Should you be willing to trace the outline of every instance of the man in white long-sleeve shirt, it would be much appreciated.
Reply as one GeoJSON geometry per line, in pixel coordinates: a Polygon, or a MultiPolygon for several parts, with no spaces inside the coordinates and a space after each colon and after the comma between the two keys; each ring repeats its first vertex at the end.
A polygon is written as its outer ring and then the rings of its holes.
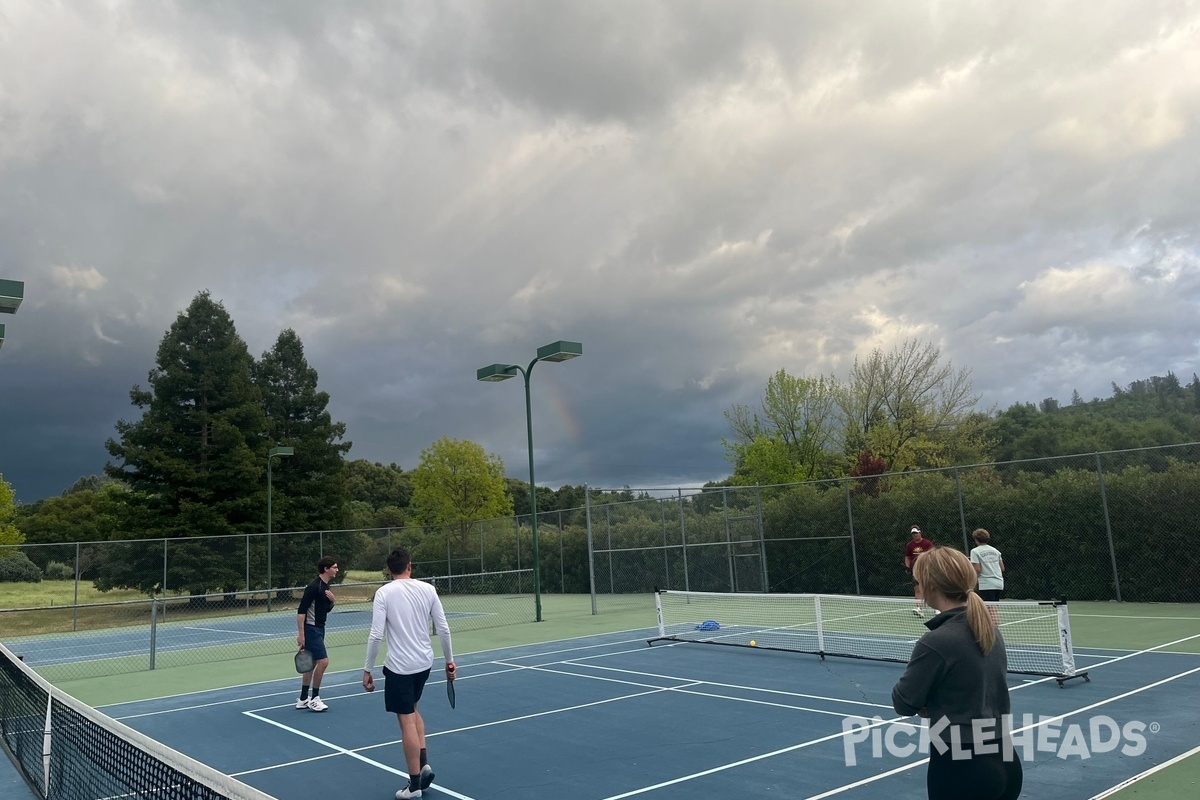
{"type": "Polygon", "coordinates": [[[429,632],[430,621],[439,638],[445,662],[446,680],[453,681],[456,676],[450,632],[443,607],[434,587],[411,577],[411,557],[406,550],[397,547],[387,557],[387,567],[392,580],[375,592],[372,621],[364,665],[363,688],[370,693],[375,687],[372,672],[379,649],[386,636],[387,654],[384,667],[386,711],[397,714],[410,784],[396,792],[397,800],[421,797],[423,792],[433,781],[434,775],[427,758],[424,721],[417,707],[434,661],[429,632]]]}

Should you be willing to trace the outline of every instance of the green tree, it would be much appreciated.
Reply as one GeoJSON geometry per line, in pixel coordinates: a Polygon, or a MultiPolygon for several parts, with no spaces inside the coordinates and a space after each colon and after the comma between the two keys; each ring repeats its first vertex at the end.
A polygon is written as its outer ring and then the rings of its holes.
{"type": "Polygon", "coordinates": [[[887,353],[877,348],[865,359],[855,359],[848,382],[839,395],[842,418],[843,453],[855,462],[864,451],[884,459],[891,471],[946,465],[957,451],[974,452],[983,449],[985,430],[969,415],[980,399],[973,391],[969,368],[955,370],[949,362],[943,363],[940,349],[933,344],[907,340],[887,353]]]}
{"type": "Polygon", "coordinates": [[[0,558],[16,557],[19,552],[15,547],[25,542],[25,537],[13,522],[15,514],[15,494],[10,484],[0,475],[0,558]]]}
{"type": "Polygon", "coordinates": [[[512,499],[506,491],[504,465],[499,456],[487,454],[481,446],[474,442],[443,437],[421,452],[421,463],[412,472],[414,490],[412,501],[417,516],[424,524],[450,526],[455,532],[459,555],[467,554],[470,547],[470,530],[473,522],[513,515],[512,499]]]}
{"type": "MultiPolygon", "coordinates": [[[[318,374],[306,360],[302,342],[293,329],[281,331],[275,343],[252,368],[253,382],[261,394],[266,415],[268,444],[294,447],[293,456],[278,459],[273,465],[272,512],[274,531],[314,531],[340,529],[345,521],[345,507],[349,497],[343,459],[352,443],[342,441],[346,428],[344,423],[333,421],[328,410],[329,394],[318,390],[318,374]]],[[[314,564],[319,557],[320,541],[312,536],[277,536],[272,546],[272,581],[278,586],[299,586],[311,580],[314,564]]],[[[261,528],[265,531],[266,483],[261,484],[261,528]]],[[[354,553],[338,552],[337,559],[350,562],[354,553]]]]}
{"type": "MultiPolygon", "coordinates": [[[[268,428],[261,395],[251,380],[252,358],[224,307],[202,291],[179,316],[159,343],[156,367],[148,373],[149,389],[134,386],[129,397],[144,414],[139,421],[118,420],[116,437],[105,444],[114,461],[105,466],[106,474],[129,485],[140,508],[140,532],[144,538],[213,536],[256,533],[263,530],[263,497],[257,487],[264,486],[268,428]]],[[[240,588],[244,581],[244,544],[237,539],[174,546],[168,567],[166,588],[199,593],[212,589],[240,588]]],[[[151,592],[163,581],[161,553],[145,552],[119,565],[116,561],[98,580],[98,585],[132,587],[151,592]]]]}
{"type": "Polygon", "coordinates": [[[735,482],[743,484],[778,484],[829,476],[834,471],[831,453],[839,423],[837,399],[839,394],[837,382],[833,378],[793,376],[781,369],[769,378],[759,410],[755,411],[744,405],[736,405],[724,412],[734,438],[723,441],[729,459],[735,466],[735,482]]]}
{"type": "Polygon", "coordinates": [[[363,504],[373,512],[382,508],[405,509],[411,504],[413,489],[411,476],[394,463],[385,466],[377,462],[373,463],[364,459],[344,462],[345,479],[349,501],[363,504]]]}
{"type": "Polygon", "coordinates": [[[136,538],[129,525],[129,491],[120,483],[110,480],[92,480],[87,483],[99,488],[72,488],[59,497],[51,497],[20,508],[17,516],[28,543],[40,545],[29,550],[30,557],[43,571],[52,560],[71,565],[73,572],[78,553],[80,575],[90,580],[95,577],[95,570],[107,549],[94,543],[136,538]],[[88,543],[78,551],[75,543],[88,543]]]}

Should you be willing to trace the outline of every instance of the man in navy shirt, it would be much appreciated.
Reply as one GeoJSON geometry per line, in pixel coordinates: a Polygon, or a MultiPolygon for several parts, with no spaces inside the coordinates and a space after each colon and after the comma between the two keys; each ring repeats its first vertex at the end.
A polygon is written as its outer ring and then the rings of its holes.
{"type": "Polygon", "coordinates": [[[329,662],[324,642],[326,617],[334,604],[334,595],[330,589],[330,582],[338,575],[338,565],[335,558],[324,556],[317,563],[318,577],[306,587],[297,611],[298,649],[307,651],[312,655],[314,663],[313,669],[303,674],[301,693],[295,708],[319,712],[325,711],[328,707],[319,697],[321,681],[329,662]]]}

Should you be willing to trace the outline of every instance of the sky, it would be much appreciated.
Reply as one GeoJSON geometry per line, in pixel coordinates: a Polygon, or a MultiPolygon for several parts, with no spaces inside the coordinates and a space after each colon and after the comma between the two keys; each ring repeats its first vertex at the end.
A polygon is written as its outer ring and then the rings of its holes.
{"type": "Polygon", "coordinates": [[[128,391],[145,383],[163,333],[201,290],[221,301],[256,358],[287,328],[296,330],[357,458],[415,468],[422,450],[441,437],[472,440],[503,459],[510,476],[529,479],[522,382],[477,383],[475,369],[497,362],[528,364],[539,346],[562,339],[583,343],[584,357],[534,368],[531,389],[537,484],[649,489],[696,486],[728,476],[726,409],[759,402],[771,373],[846,378],[855,358],[914,339],[935,344],[953,368],[968,368],[982,408],[1111,395],[1111,387],[1173,370],[1186,384],[1200,364],[1200,5],[1184,0],[998,2],[520,1],[259,2],[6,0],[0,8],[0,278],[24,281],[25,298],[0,349],[0,471],[23,503],[37,501],[103,469],[117,420],[139,418],[128,391]]]}

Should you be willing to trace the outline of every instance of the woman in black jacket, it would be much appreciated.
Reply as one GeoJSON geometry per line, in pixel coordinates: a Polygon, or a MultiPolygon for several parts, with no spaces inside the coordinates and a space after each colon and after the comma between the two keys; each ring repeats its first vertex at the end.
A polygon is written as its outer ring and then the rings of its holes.
{"type": "Polygon", "coordinates": [[[913,564],[914,581],[927,605],[941,612],[924,624],[930,630],[917,642],[905,672],[893,689],[892,698],[897,714],[917,714],[930,720],[931,743],[927,782],[929,800],[1015,800],[1020,794],[1023,776],[1019,753],[1014,752],[1006,725],[1011,725],[1006,653],[1003,638],[975,589],[977,576],[967,556],[952,548],[938,548],[922,555],[913,564]]]}

